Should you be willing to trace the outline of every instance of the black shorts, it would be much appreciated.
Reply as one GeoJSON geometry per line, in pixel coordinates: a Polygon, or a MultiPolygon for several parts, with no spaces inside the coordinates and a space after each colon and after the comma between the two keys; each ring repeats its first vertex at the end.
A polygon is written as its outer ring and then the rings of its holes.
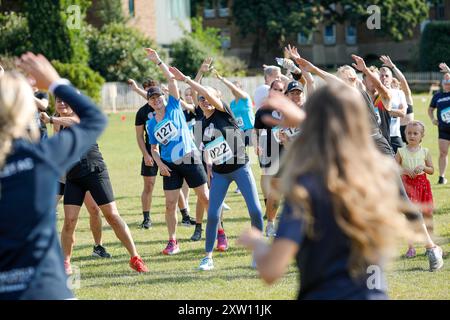
{"type": "Polygon", "coordinates": [[[404,146],[404,145],[401,137],[396,136],[394,137],[390,137],[390,145],[391,145],[394,152],[396,155],[398,148],[400,148],[404,146]]]}
{"type": "Polygon", "coordinates": [[[82,206],[87,191],[90,191],[91,194],[96,203],[100,206],[111,203],[115,200],[114,197],[112,187],[108,172],[105,168],[105,170],[93,172],[86,176],[74,179],[67,179],[64,194],[64,205],[69,205],[82,206]]]}
{"type": "Polygon", "coordinates": [[[441,139],[450,141],[450,130],[443,129],[439,129],[438,132],[438,138],[441,139]]]}
{"type": "Polygon", "coordinates": [[[406,137],[405,133],[406,125],[402,126],[400,126],[401,137],[403,142],[406,143],[407,143],[406,137]]]}
{"type": "Polygon", "coordinates": [[[61,182],[59,182],[58,195],[59,196],[63,196],[65,191],[65,184],[61,182]]]}
{"type": "Polygon", "coordinates": [[[157,175],[158,171],[158,167],[155,161],[153,166],[146,166],[144,160],[144,158],[142,158],[141,167],[141,176],[148,177],[153,177],[157,175]]]}
{"type": "Polygon", "coordinates": [[[414,105],[407,104],[407,114],[411,114],[414,113],[413,106],[414,105]]]}
{"type": "Polygon", "coordinates": [[[178,164],[170,163],[163,161],[172,171],[170,173],[171,177],[163,176],[163,190],[176,190],[181,188],[185,179],[190,188],[195,188],[207,183],[207,177],[205,169],[203,165],[200,161],[190,164],[182,163],[178,164]]]}
{"type": "Polygon", "coordinates": [[[246,129],[248,130],[241,131],[241,132],[245,147],[248,147],[253,145],[252,142],[252,134],[254,134],[254,129],[246,129]]]}

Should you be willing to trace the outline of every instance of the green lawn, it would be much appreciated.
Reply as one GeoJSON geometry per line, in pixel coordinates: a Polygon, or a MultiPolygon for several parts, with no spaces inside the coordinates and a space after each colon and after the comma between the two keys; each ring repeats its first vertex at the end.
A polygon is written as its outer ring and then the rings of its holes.
{"type": "MultiPolygon", "coordinates": [[[[112,255],[112,259],[105,260],[91,257],[93,240],[89,229],[87,212],[83,207],[76,234],[76,242],[72,264],[80,268],[81,272],[80,288],[74,291],[78,299],[277,299],[295,299],[298,289],[298,274],[295,265],[291,265],[286,275],[274,285],[269,287],[259,279],[256,271],[250,268],[251,254],[235,244],[235,240],[243,229],[249,225],[249,219],[242,196],[234,194],[235,184],[231,185],[226,201],[233,209],[225,212],[225,226],[231,247],[226,253],[214,255],[215,269],[211,272],[200,272],[196,270],[203,255],[204,241],[194,243],[188,241],[194,229],[179,226],[178,237],[181,247],[181,254],[168,257],[161,254],[167,240],[167,231],[164,220],[164,201],[161,176],[157,180],[153,200],[152,214],[153,226],[149,231],[138,228],[142,218],[140,198],[142,187],[142,179],[140,175],[140,166],[141,156],[135,141],[134,126],[134,114],[127,113],[125,120],[120,119],[123,114],[114,114],[109,116],[109,126],[99,142],[101,150],[108,166],[120,214],[129,225],[138,250],[150,269],[150,273],[138,274],[128,267],[129,256],[105,221],[103,236],[104,244],[112,255]]],[[[434,273],[428,272],[428,263],[422,247],[418,247],[418,256],[410,261],[399,257],[388,274],[389,294],[392,299],[450,299],[450,268],[448,258],[442,271],[434,273]]],[[[445,186],[437,186],[437,173],[431,179],[436,208],[434,215],[436,240],[447,253],[450,248],[450,184],[445,186]]],[[[428,96],[415,96],[416,118],[424,120],[427,130],[424,145],[432,151],[433,160],[436,168],[438,163],[437,132],[426,116],[426,109],[430,99],[428,96]]],[[[254,174],[258,181],[259,192],[259,166],[253,165],[254,174]]],[[[191,193],[190,202],[191,212],[195,210],[195,199],[191,193]]],[[[59,230],[62,222],[62,205],[59,206],[59,230]]],[[[399,252],[399,256],[406,250],[406,245],[399,252]]],[[[450,180],[450,168],[447,175],[450,180]]]]}

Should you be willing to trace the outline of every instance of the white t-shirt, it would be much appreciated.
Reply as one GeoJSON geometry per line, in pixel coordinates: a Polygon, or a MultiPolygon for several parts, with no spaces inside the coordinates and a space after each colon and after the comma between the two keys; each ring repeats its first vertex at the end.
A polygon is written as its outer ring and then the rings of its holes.
{"type": "Polygon", "coordinates": [[[269,92],[270,86],[264,84],[256,88],[254,95],[254,101],[256,110],[257,110],[261,107],[263,103],[267,98],[269,94],[269,92]]]}
{"type": "MultiPolygon", "coordinates": [[[[407,107],[406,99],[405,95],[403,91],[398,89],[390,89],[390,92],[392,96],[391,103],[392,110],[399,110],[402,104],[406,107],[407,107]]],[[[390,136],[393,137],[399,137],[401,136],[400,129],[400,117],[391,117],[390,126],[390,136]]]]}

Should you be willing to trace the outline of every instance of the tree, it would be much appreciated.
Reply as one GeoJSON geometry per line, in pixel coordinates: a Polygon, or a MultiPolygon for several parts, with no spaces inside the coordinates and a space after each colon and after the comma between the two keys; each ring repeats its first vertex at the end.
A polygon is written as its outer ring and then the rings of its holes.
{"type": "Polygon", "coordinates": [[[83,22],[85,13],[90,4],[90,0],[41,0],[39,1],[24,1],[24,11],[28,21],[28,25],[30,30],[30,40],[32,44],[32,48],[34,52],[45,54],[49,59],[67,63],[86,63],[89,55],[83,34],[83,30],[84,26],[83,22]],[[69,23],[72,18],[74,13],[68,11],[74,4],[80,11],[79,26],[69,28],[69,23]]]}
{"type": "Polygon", "coordinates": [[[74,86],[79,89],[85,94],[93,99],[94,101],[99,102],[101,97],[101,88],[104,83],[104,79],[96,72],[91,69],[87,66],[83,64],[76,63],[72,64],[66,64],[55,60],[51,62],[61,77],[69,79],[74,86]]]}
{"type": "Polygon", "coordinates": [[[18,56],[25,52],[31,48],[31,43],[29,39],[29,31],[27,19],[21,15],[13,12],[2,14],[0,12],[0,54],[12,56],[18,56]]]}
{"type": "Polygon", "coordinates": [[[243,61],[235,57],[230,57],[224,56],[221,47],[220,30],[216,28],[203,28],[202,18],[191,18],[192,33],[184,29],[184,36],[172,45],[171,57],[173,65],[177,66],[183,73],[195,76],[198,69],[206,57],[214,57],[214,66],[218,72],[224,76],[245,76],[247,67],[243,61]]]}
{"type": "Polygon", "coordinates": [[[137,30],[126,26],[122,24],[113,23],[108,25],[103,26],[100,30],[92,29],[89,33],[88,43],[90,55],[89,65],[94,70],[98,72],[108,81],[127,81],[130,77],[140,82],[147,78],[152,78],[158,80],[164,79],[158,68],[146,58],[146,53],[144,48],[149,47],[155,48],[156,44],[137,30]]]}
{"type": "Polygon", "coordinates": [[[438,71],[438,67],[439,63],[444,62],[450,63],[450,21],[440,21],[438,22],[431,22],[427,24],[423,32],[420,45],[420,59],[419,63],[421,71],[438,71]]]}
{"type": "Polygon", "coordinates": [[[87,14],[89,22],[90,20],[95,27],[100,28],[105,25],[112,23],[125,23],[126,20],[123,13],[122,5],[121,0],[96,0],[88,10],[87,14]]]}
{"type": "Polygon", "coordinates": [[[369,6],[376,5],[380,8],[382,28],[375,32],[392,37],[396,42],[412,35],[414,28],[428,16],[428,7],[426,1],[420,0],[387,1],[383,0],[347,0],[339,1],[337,7],[335,0],[312,1],[308,0],[234,0],[232,5],[234,23],[239,27],[242,35],[255,34],[255,39],[252,50],[251,61],[253,66],[260,65],[265,52],[273,53],[274,48],[278,52],[285,43],[286,37],[301,32],[307,35],[317,30],[319,26],[329,23],[343,23],[348,20],[357,23],[365,23],[369,16],[367,10],[369,6]]]}

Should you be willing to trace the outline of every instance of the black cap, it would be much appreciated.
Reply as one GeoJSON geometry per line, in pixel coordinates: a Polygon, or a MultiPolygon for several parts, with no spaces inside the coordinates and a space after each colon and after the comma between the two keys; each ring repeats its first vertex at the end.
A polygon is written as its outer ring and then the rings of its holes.
{"type": "Polygon", "coordinates": [[[147,98],[149,98],[154,95],[156,94],[160,96],[164,95],[160,88],[156,86],[154,86],[150,87],[147,91],[147,98]]]}
{"type": "Polygon", "coordinates": [[[286,93],[290,92],[294,90],[299,90],[303,92],[304,91],[304,87],[303,86],[300,82],[296,81],[293,81],[289,83],[287,88],[286,93]]]}

